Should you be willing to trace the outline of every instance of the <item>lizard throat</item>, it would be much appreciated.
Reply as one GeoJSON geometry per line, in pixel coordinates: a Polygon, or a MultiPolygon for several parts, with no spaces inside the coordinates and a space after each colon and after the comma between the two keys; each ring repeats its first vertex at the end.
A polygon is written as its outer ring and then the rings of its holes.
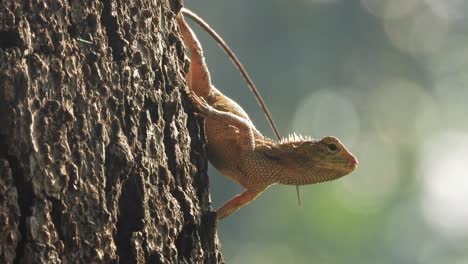
{"type": "Polygon", "coordinates": [[[320,168],[316,168],[311,171],[303,172],[299,172],[293,173],[296,175],[285,175],[279,182],[280,184],[291,185],[304,185],[313,184],[330,181],[340,178],[346,175],[348,173],[342,173],[344,172],[334,169],[320,168]]]}

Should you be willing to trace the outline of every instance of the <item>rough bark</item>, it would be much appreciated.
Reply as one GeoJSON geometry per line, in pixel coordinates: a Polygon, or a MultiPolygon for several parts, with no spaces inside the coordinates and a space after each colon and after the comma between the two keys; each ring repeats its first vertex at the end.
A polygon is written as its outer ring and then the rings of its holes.
{"type": "Polygon", "coordinates": [[[222,259],[217,241],[215,215],[210,210],[203,129],[195,119],[186,100],[184,76],[188,64],[174,18],[181,5],[180,0],[119,0],[92,1],[88,0],[9,0],[0,3],[0,263],[221,263],[222,259]]]}

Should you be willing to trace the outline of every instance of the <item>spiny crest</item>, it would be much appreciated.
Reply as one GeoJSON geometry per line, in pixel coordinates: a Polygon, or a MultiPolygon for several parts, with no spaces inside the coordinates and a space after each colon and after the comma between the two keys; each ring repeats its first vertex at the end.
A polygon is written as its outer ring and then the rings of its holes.
{"type": "Polygon", "coordinates": [[[306,141],[315,141],[314,139],[309,136],[304,136],[300,134],[292,133],[294,134],[290,134],[288,137],[282,138],[279,142],[280,144],[289,143],[296,143],[306,141]]]}

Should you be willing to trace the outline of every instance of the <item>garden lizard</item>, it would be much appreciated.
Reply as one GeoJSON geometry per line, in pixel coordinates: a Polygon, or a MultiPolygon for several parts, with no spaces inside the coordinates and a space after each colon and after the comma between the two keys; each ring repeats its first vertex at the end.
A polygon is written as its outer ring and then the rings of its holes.
{"type": "Polygon", "coordinates": [[[356,169],[358,161],[337,138],[329,136],[319,139],[294,134],[280,140],[273,140],[264,136],[257,130],[245,111],[234,101],[223,94],[212,85],[210,74],[203,53],[202,47],[196,36],[185,21],[183,15],[179,12],[177,19],[185,46],[190,50],[190,67],[186,78],[189,88],[189,98],[198,111],[205,119],[205,130],[207,141],[207,150],[208,158],[215,168],[224,175],[243,186],[246,190],[228,201],[217,210],[217,218],[220,220],[230,215],[254,199],[272,185],[276,184],[297,185],[312,184],[337,179],[350,173],[356,169]]]}

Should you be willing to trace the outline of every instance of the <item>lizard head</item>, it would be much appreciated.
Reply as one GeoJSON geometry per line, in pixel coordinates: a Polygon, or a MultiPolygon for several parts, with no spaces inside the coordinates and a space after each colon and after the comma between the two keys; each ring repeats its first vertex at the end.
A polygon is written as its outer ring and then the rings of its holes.
{"type": "Polygon", "coordinates": [[[317,155],[309,155],[313,157],[322,156],[318,159],[321,161],[324,168],[337,169],[346,172],[345,175],[355,170],[358,164],[357,158],[335,137],[327,136],[318,141],[316,144],[313,144],[315,148],[317,155]]]}
{"type": "Polygon", "coordinates": [[[280,149],[283,148],[279,157],[283,165],[289,172],[289,176],[280,181],[280,183],[297,185],[317,183],[337,179],[350,173],[356,169],[358,162],[356,157],[335,137],[327,136],[319,140],[294,135],[280,144],[280,149]]]}

